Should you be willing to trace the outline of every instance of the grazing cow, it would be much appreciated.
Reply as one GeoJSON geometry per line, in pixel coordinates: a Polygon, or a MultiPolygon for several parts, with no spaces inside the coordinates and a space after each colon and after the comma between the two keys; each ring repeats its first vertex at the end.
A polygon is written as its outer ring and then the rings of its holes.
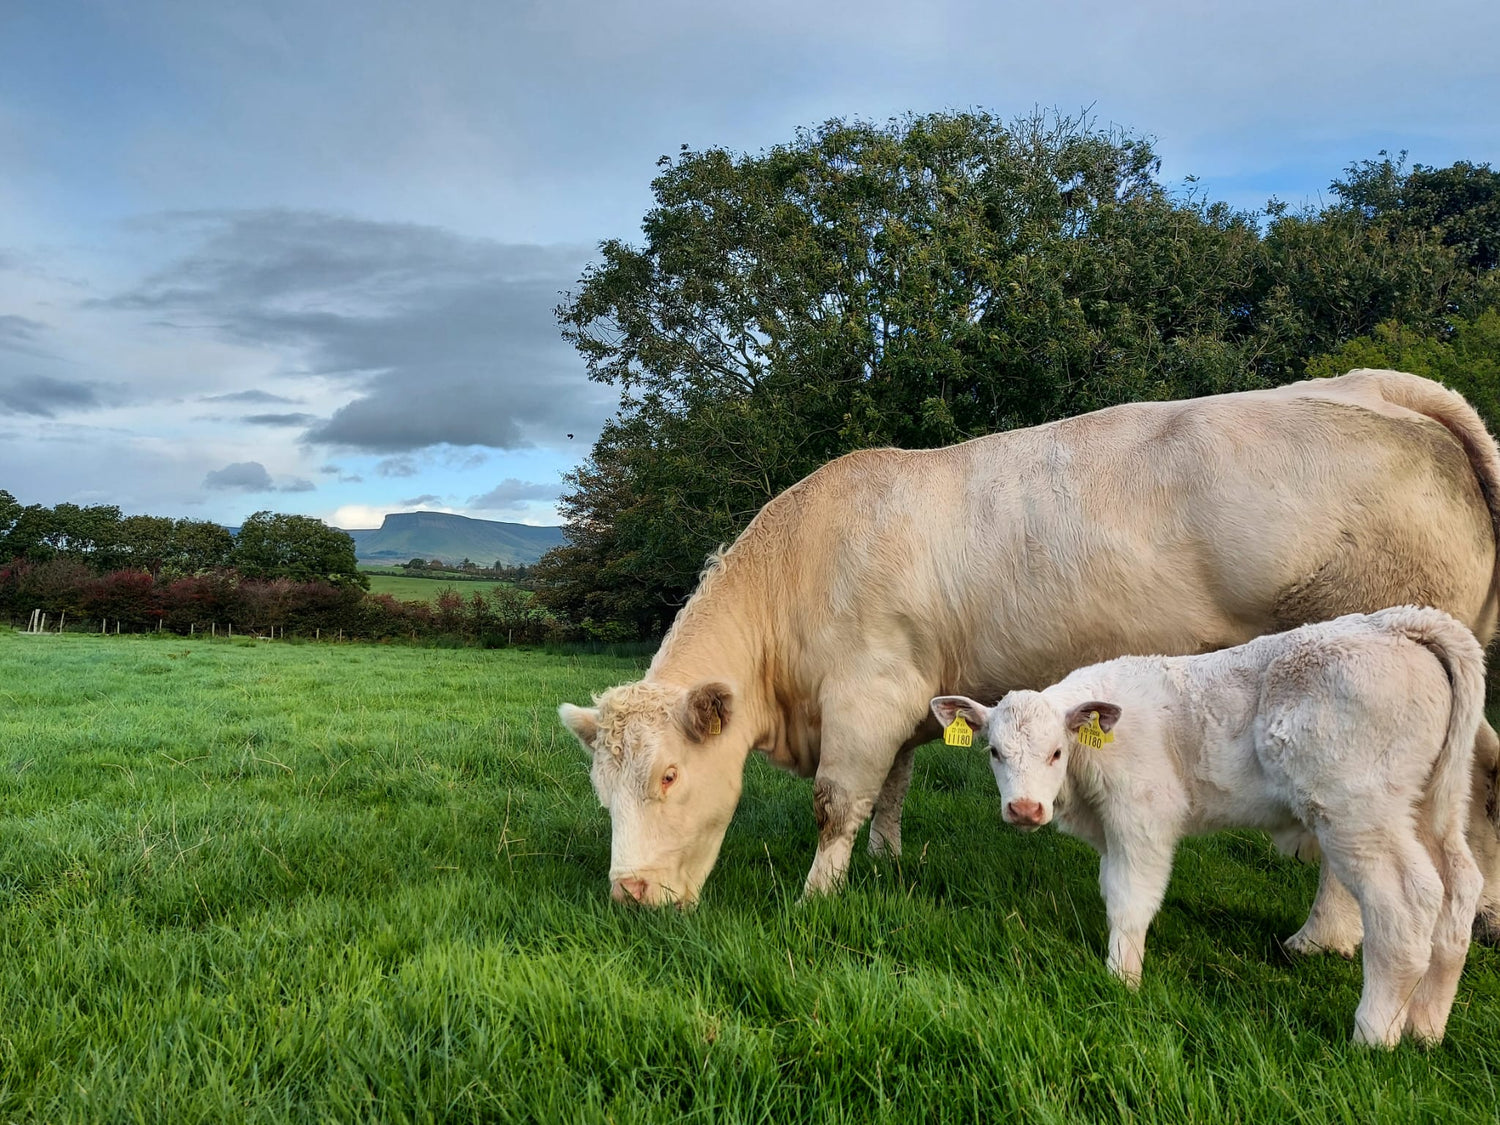
{"type": "Polygon", "coordinates": [[[1029,831],[1051,820],[1101,853],[1099,880],[1109,922],[1108,966],[1132,988],[1140,981],[1146,930],[1161,904],[1181,838],[1233,827],[1259,828],[1285,837],[1303,827],[1315,834],[1325,864],[1354,895],[1363,917],[1365,982],[1355,1019],[1356,1042],[1394,1047],[1405,1030],[1430,1043],[1441,1039],[1464,962],[1482,879],[1465,838],[1473,749],[1484,702],[1484,652],[1466,627],[1440,610],[1406,606],[1314,624],[1218,652],[1191,657],[1125,657],[1077,670],[1043,691],[1013,691],[991,709],[961,695],[934,698],[931,712],[946,727],[957,715],[986,736],[1005,821],[1029,831]]]}
{"type": "MultiPolygon", "coordinates": [[[[610,689],[587,708],[563,704],[559,716],[593,754],[592,782],[613,823],[610,877],[615,897],[653,904],[696,900],[739,799],[746,756],[755,749],[783,767],[812,778],[819,843],[805,891],[830,892],[845,876],[856,833],[872,812],[871,852],[899,855],[901,811],[916,746],[936,736],[927,701],[940,693],[995,698],[1017,687],[1043,687],[1074,667],[1131,652],[1197,654],[1298,625],[1402,603],[1435,604],[1488,640],[1495,629],[1496,503],[1500,503],[1500,452],[1467,402],[1434,382],[1397,372],[1361,371],[1333,379],[1177,402],[1136,403],[929,451],[871,450],[841,456],[767,503],[734,544],[712,561],[641,681],[610,689]]],[[[1306,948],[1354,949],[1360,939],[1353,901],[1331,878],[1300,940],[1306,948]]],[[[1481,798],[1470,839],[1490,873],[1500,853],[1481,798]]],[[[1483,727],[1475,784],[1487,793],[1499,741],[1483,727]]],[[[1484,904],[1500,904],[1500,879],[1491,879],[1484,904]]]]}

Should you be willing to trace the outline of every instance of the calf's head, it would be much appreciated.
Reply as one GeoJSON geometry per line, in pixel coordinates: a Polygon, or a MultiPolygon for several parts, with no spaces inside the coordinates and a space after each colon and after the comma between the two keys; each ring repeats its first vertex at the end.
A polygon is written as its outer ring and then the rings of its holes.
{"type": "Polygon", "coordinates": [[[1069,757],[1077,749],[1079,732],[1092,725],[1096,714],[1100,731],[1110,732],[1122,713],[1117,705],[1098,701],[1085,702],[1064,712],[1038,691],[1014,691],[990,708],[964,696],[940,696],[931,700],[932,713],[945,728],[960,714],[988,742],[991,768],[1002,798],[1002,815],[1006,822],[1028,831],[1051,821],[1053,806],[1066,779],[1069,757]]]}
{"type": "Polygon", "coordinates": [[[643,681],[611,689],[587,708],[561,704],[559,718],[592,754],[591,779],[600,804],[610,812],[612,829],[610,875],[613,896],[619,901],[636,901],[648,905],[693,905],[714,863],[741,791],[743,770],[725,758],[732,715],[730,687],[720,683],[705,683],[689,688],[643,681]]]}

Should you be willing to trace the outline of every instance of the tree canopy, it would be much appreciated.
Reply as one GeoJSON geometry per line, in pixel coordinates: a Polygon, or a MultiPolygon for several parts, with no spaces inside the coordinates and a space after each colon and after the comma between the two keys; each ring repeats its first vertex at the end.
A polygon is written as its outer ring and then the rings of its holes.
{"type": "Polygon", "coordinates": [[[621,389],[621,404],[562,498],[569,542],[538,565],[539,593],[554,607],[602,634],[661,631],[712,548],[733,538],[767,500],[833,456],[871,445],[932,446],[1132,400],[1170,398],[1268,386],[1305,376],[1310,361],[1389,324],[1437,340],[1493,302],[1496,177],[1486,166],[1433,170],[1389,160],[1352,165],[1326,209],[1295,214],[1273,201],[1264,212],[1244,212],[1162,184],[1151,141],[1079,119],[1037,114],[1007,125],[985,113],[945,113],[875,124],[834,120],[761,153],[738,155],[716,147],[662,158],[640,246],[611,239],[556,312],[564,333],[586,360],[591,377],[621,389]]]}
{"type": "Polygon", "coordinates": [[[237,535],[233,561],[240,573],[249,578],[289,578],[295,581],[325,580],[336,586],[350,586],[367,589],[370,581],[357,567],[354,541],[345,531],[329,527],[319,520],[306,516],[260,511],[247,518],[237,535]]]}

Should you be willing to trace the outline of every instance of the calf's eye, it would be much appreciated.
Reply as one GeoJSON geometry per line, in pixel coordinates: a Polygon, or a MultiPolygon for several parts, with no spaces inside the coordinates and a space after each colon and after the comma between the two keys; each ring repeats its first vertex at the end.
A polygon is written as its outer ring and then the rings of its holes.
{"type": "Polygon", "coordinates": [[[672,767],[663,772],[660,783],[663,793],[677,780],[677,771],[676,767],[672,767]]]}
{"type": "Polygon", "coordinates": [[[1061,748],[1054,750],[1053,754],[1051,755],[1050,762],[1054,764],[1060,760],[1062,753],[1061,748]]]}

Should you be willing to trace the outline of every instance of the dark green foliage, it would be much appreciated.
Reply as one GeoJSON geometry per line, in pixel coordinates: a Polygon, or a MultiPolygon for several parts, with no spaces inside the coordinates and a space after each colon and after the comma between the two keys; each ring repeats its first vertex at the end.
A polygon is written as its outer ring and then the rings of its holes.
{"type": "Polygon", "coordinates": [[[1326,210],[1290,215],[1277,203],[1258,216],[1163,187],[1150,141],[1072,119],[1037,114],[1008,126],[981,112],[905,117],[883,126],[835,120],[757,155],[710,149],[663,159],[639,247],[610,239],[557,314],[595,379],[620,387],[623,402],[562,498],[569,542],[538,567],[539,594],[554,609],[595,630],[658,633],[692,587],[705,554],[733,538],[767,500],[835,455],[870,445],[931,446],[1132,400],[1175,398],[1280,384],[1304,376],[1308,361],[1392,321],[1425,337],[1440,337],[1476,294],[1491,254],[1495,176],[1486,168],[1356,167],[1326,210]]]}
{"type": "Polygon", "coordinates": [[[259,511],[247,519],[237,535],[233,563],[240,573],[249,578],[288,578],[298,582],[323,581],[338,585],[368,589],[368,578],[358,570],[353,539],[345,532],[328,526],[319,520],[305,516],[259,511]]]}

